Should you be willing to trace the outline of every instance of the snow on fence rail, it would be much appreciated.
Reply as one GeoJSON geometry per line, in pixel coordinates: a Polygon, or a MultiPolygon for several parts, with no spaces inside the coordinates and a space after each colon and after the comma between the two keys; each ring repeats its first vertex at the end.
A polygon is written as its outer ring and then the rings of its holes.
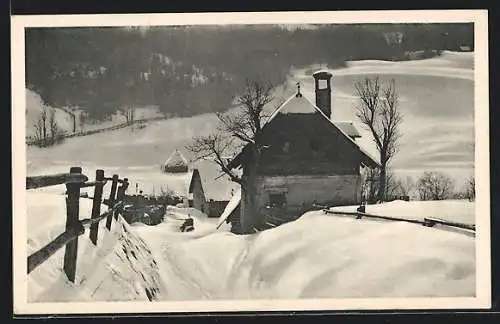
{"type": "Polygon", "coordinates": [[[27,258],[28,274],[44,262],[62,247],[65,247],[64,263],[63,268],[66,275],[69,280],[74,283],[75,279],[78,244],[77,238],[85,232],[85,227],[90,226],[89,238],[94,245],[97,245],[98,231],[98,224],[101,220],[106,219],[106,230],[111,230],[113,215],[116,221],[119,215],[122,211],[124,195],[129,183],[127,178],[120,179],[116,173],[110,178],[104,176],[104,171],[99,169],[96,172],[95,181],[87,183],[88,177],[82,173],[82,167],[71,167],[69,173],[29,177],[26,178],[26,189],[33,189],[50,186],[65,184],[67,189],[66,210],[66,230],[45,246],[32,254],[27,258]],[[79,220],[79,210],[80,188],[94,187],[94,192],[92,210],[90,219],[79,220]],[[108,199],[102,199],[103,187],[111,180],[111,191],[108,199]],[[100,214],[101,204],[106,204],[109,208],[108,212],[100,214]]]}
{"type": "Polygon", "coordinates": [[[436,225],[441,225],[458,228],[466,230],[475,232],[476,228],[474,224],[468,224],[450,221],[432,217],[424,217],[423,220],[417,219],[411,219],[400,217],[386,216],[380,215],[370,214],[360,211],[353,212],[343,211],[334,211],[329,209],[325,206],[321,206],[315,205],[315,207],[320,207],[325,214],[346,215],[356,216],[356,219],[360,219],[364,217],[368,218],[388,220],[397,221],[402,221],[411,223],[418,224],[429,227],[432,227],[436,225]]]}
{"type": "MultiPolygon", "coordinates": [[[[121,129],[134,124],[152,121],[164,120],[168,118],[164,116],[157,116],[159,117],[144,118],[131,121],[128,121],[114,125],[86,131],[75,132],[71,133],[66,133],[62,135],[63,139],[75,137],[86,136],[103,132],[116,130],[121,129]]],[[[26,138],[25,141],[27,146],[38,145],[44,140],[40,140],[32,138],[26,138]]]]}

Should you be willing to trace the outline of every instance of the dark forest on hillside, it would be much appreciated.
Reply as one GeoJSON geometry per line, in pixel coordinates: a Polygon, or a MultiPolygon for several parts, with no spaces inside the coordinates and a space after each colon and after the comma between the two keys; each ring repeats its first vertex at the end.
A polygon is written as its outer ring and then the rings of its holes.
{"type": "Polygon", "coordinates": [[[346,60],[378,59],[385,60],[408,60],[407,52],[422,51],[430,56],[436,55],[442,50],[459,50],[462,45],[473,46],[473,24],[381,24],[369,25],[322,25],[312,29],[290,29],[275,25],[259,26],[223,26],[142,27],[31,28],[26,30],[26,87],[39,93],[46,104],[56,107],[81,107],[93,118],[100,119],[122,108],[156,105],[166,116],[189,116],[212,111],[223,111],[230,107],[233,97],[247,78],[266,80],[278,85],[282,83],[292,68],[321,62],[331,68],[344,66],[346,60]],[[402,35],[400,43],[395,36],[402,35]]]}

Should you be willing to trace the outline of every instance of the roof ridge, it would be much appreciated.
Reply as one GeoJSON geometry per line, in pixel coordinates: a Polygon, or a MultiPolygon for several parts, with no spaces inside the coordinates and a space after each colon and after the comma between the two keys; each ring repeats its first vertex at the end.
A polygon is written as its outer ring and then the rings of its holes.
{"type": "MultiPolygon", "coordinates": [[[[333,126],[353,144],[364,154],[378,164],[378,160],[376,159],[355,141],[339,127],[335,123],[332,119],[327,117],[322,110],[313,103],[306,95],[303,95],[299,98],[304,98],[314,109],[322,115],[325,119],[329,121],[332,126],[333,126]]],[[[273,112],[269,118],[264,124],[265,125],[272,121],[283,108],[292,100],[297,97],[297,92],[291,96],[284,102],[273,112]]],[[[352,121],[346,121],[352,123],[352,121]]]]}

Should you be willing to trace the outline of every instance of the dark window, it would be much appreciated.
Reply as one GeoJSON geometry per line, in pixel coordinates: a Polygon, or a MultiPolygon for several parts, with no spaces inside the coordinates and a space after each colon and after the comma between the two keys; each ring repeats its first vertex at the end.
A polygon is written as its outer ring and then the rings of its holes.
{"type": "Polygon", "coordinates": [[[286,198],[285,193],[270,193],[269,196],[269,203],[271,207],[279,207],[277,208],[283,207],[286,203],[286,198]]]}

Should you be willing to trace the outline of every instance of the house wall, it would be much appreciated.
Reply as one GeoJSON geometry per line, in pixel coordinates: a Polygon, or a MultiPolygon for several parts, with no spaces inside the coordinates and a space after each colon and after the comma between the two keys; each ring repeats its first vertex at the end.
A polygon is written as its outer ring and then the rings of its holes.
{"type": "MultiPolygon", "coordinates": [[[[278,115],[263,129],[263,142],[267,147],[257,168],[255,203],[257,211],[255,215],[242,215],[245,219],[244,226],[261,226],[265,228],[268,224],[278,225],[297,218],[307,211],[312,209],[313,204],[332,206],[337,205],[353,205],[361,203],[361,177],[360,173],[361,155],[359,149],[339,130],[320,114],[288,114],[278,115]],[[286,202],[283,206],[270,206],[271,195],[275,196],[284,193],[286,202]]],[[[243,161],[244,173],[248,174],[249,167],[246,161],[243,161]]],[[[245,204],[245,191],[242,191],[242,204],[245,204]]]]}
{"type": "Polygon", "coordinates": [[[313,204],[328,206],[349,205],[359,204],[361,201],[361,175],[346,175],[319,176],[305,175],[275,176],[259,176],[256,181],[257,185],[257,201],[260,219],[257,223],[264,223],[273,217],[282,219],[286,221],[292,220],[300,216],[305,212],[312,209],[313,204]],[[283,194],[284,194],[286,202],[282,208],[268,208],[270,205],[270,196],[273,194],[283,194]]]}
{"type": "Polygon", "coordinates": [[[300,176],[295,175],[291,176],[257,177],[258,201],[259,206],[266,206],[269,202],[269,194],[274,193],[285,193],[287,208],[297,208],[306,205],[311,205],[314,203],[324,205],[349,205],[361,203],[361,176],[357,175],[309,176],[300,176]]]}

